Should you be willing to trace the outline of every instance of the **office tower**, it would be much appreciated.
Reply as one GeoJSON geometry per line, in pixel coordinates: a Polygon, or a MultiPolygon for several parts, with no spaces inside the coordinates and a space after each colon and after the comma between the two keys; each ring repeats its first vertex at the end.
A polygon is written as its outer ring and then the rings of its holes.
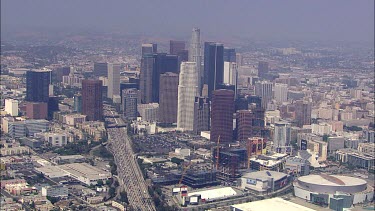
{"type": "Polygon", "coordinates": [[[138,91],[138,90],[133,88],[131,89],[124,89],[122,92],[122,108],[124,116],[127,119],[136,119],[138,115],[137,107],[138,91]]]}
{"type": "Polygon", "coordinates": [[[146,54],[152,54],[157,53],[157,44],[153,43],[149,43],[145,44],[142,44],[142,50],[141,54],[142,56],[146,54]]]}
{"type": "Polygon", "coordinates": [[[155,68],[155,72],[152,84],[153,98],[153,102],[159,102],[160,79],[160,75],[167,72],[176,73],[180,72],[179,71],[178,66],[179,68],[178,61],[178,57],[175,55],[171,55],[164,53],[158,53],[157,55],[156,53],[155,68]]]}
{"type": "Polygon", "coordinates": [[[44,70],[31,70],[26,72],[26,101],[39,102],[48,102],[49,94],[49,86],[51,83],[51,70],[47,70],[43,69],[44,70]]]}
{"type": "Polygon", "coordinates": [[[159,102],[159,94],[160,74],[168,72],[178,73],[178,57],[175,55],[171,55],[164,53],[159,53],[155,54],[145,54],[142,58],[141,62],[140,83],[141,99],[141,103],[159,102]]]}
{"type": "Polygon", "coordinates": [[[204,83],[209,85],[208,86],[208,94],[209,98],[211,98],[212,92],[217,89],[217,85],[223,83],[224,77],[224,68],[223,51],[224,49],[223,44],[218,43],[206,42],[205,41],[204,58],[204,83]]]}
{"type": "Polygon", "coordinates": [[[210,103],[209,98],[205,97],[195,97],[194,110],[194,117],[193,132],[196,134],[200,134],[201,131],[209,131],[210,127],[210,103]]]}
{"type": "Polygon", "coordinates": [[[229,143],[233,141],[233,123],[234,101],[234,92],[230,90],[218,89],[220,90],[214,90],[212,94],[211,123],[210,141],[216,142],[220,135],[220,143],[229,143]]]}
{"type": "Polygon", "coordinates": [[[243,66],[244,65],[243,61],[243,57],[241,53],[236,53],[236,62],[238,66],[243,66]]]}
{"type": "Polygon", "coordinates": [[[48,106],[48,120],[52,120],[53,118],[54,112],[60,111],[59,110],[59,97],[55,96],[50,96],[49,99],[47,106],[48,106]]]}
{"type": "Polygon", "coordinates": [[[259,108],[251,108],[253,109],[245,110],[239,110],[237,113],[237,122],[236,120],[237,128],[237,140],[241,142],[246,142],[249,138],[256,137],[262,137],[262,132],[265,128],[265,113],[263,109],[259,108]]]}
{"type": "Polygon", "coordinates": [[[223,83],[234,85],[237,85],[238,72],[237,71],[237,64],[234,62],[224,62],[224,74],[223,83]]]}
{"type": "Polygon", "coordinates": [[[185,42],[183,41],[170,40],[170,54],[174,55],[178,55],[178,53],[185,49],[185,42]]]}
{"type": "Polygon", "coordinates": [[[5,109],[4,109],[7,114],[11,116],[18,116],[18,105],[19,105],[17,100],[11,99],[5,99],[5,109]]]}
{"type": "Polygon", "coordinates": [[[48,115],[48,107],[47,103],[43,102],[27,102],[26,105],[26,117],[32,119],[47,119],[48,115]]]}
{"type": "Polygon", "coordinates": [[[303,127],[303,125],[310,125],[311,123],[311,112],[312,110],[311,103],[302,100],[298,100],[295,104],[295,119],[298,127],[303,127]]]}
{"type": "Polygon", "coordinates": [[[177,55],[179,60],[179,64],[180,66],[181,62],[188,61],[188,59],[189,51],[187,50],[181,50],[181,51],[177,53],[177,55]]]}
{"type": "Polygon", "coordinates": [[[273,95],[273,83],[269,82],[261,81],[263,82],[259,82],[255,83],[255,94],[260,97],[262,98],[262,106],[264,109],[267,108],[267,104],[272,101],[273,95]]]}
{"type": "Polygon", "coordinates": [[[102,120],[103,116],[103,111],[102,90],[102,81],[98,80],[89,80],[87,79],[82,81],[82,114],[87,116],[87,120],[90,121],[98,121],[102,120]]]}
{"type": "Polygon", "coordinates": [[[278,102],[282,103],[283,102],[287,102],[288,87],[287,84],[282,84],[276,83],[274,89],[274,99],[278,102]]]}
{"type": "Polygon", "coordinates": [[[224,56],[224,62],[236,62],[236,52],[234,48],[229,48],[225,47],[224,50],[223,54],[224,56]]]}
{"type": "Polygon", "coordinates": [[[258,64],[258,76],[262,78],[267,74],[269,70],[269,66],[268,62],[263,61],[259,61],[258,64]]]}
{"type": "Polygon", "coordinates": [[[62,82],[63,78],[63,76],[68,76],[70,74],[71,70],[72,69],[68,66],[66,67],[58,67],[52,71],[52,81],[56,83],[61,82],[62,82]]]}
{"type": "Polygon", "coordinates": [[[148,104],[138,104],[137,107],[139,113],[142,118],[142,120],[150,122],[157,122],[158,120],[159,104],[157,103],[150,103],[148,104]]]}
{"type": "Polygon", "coordinates": [[[108,66],[108,83],[107,94],[107,98],[113,99],[113,96],[116,95],[120,95],[120,70],[121,68],[119,64],[115,64],[109,63],[108,66]]]}
{"type": "Polygon", "coordinates": [[[159,122],[161,123],[168,124],[175,123],[177,122],[178,92],[179,75],[175,73],[167,72],[168,73],[161,74],[160,76],[160,80],[159,103],[159,122]]]}
{"type": "Polygon", "coordinates": [[[258,96],[252,95],[246,97],[248,102],[248,108],[250,108],[249,104],[250,105],[254,105],[257,108],[262,108],[262,98],[258,96]]]}
{"type": "Polygon", "coordinates": [[[82,96],[81,94],[77,94],[73,96],[73,100],[74,102],[73,111],[79,113],[83,112],[82,111],[82,96]]]}
{"type": "Polygon", "coordinates": [[[288,146],[290,145],[291,137],[291,127],[289,123],[280,122],[276,122],[274,128],[274,136],[273,140],[274,144],[274,147],[281,147],[288,146]]]}
{"type": "Polygon", "coordinates": [[[200,31],[200,29],[198,28],[193,28],[192,33],[191,41],[190,43],[189,56],[188,60],[191,62],[195,62],[196,64],[196,68],[195,68],[198,74],[197,77],[199,94],[200,93],[203,86],[204,82],[203,83],[204,78],[204,74],[201,67],[202,58],[201,51],[200,31]]]}
{"type": "Polygon", "coordinates": [[[179,78],[178,92],[177,127],[179,130],[188,131],[193,131],[194,117],[194,107],[195,97],[200,95],[199,94],[197,76],[198,76],[197,67],[195,62],[181,62],[181,68],[179,78]]]}
{"type": "Polygon", "coordinates": [[[235,110],[236,112],[240,110],[248,110],[249,106],[248,107],[249,102],[248,104],[248,99],[244,96],[243,95],[239,95],[235,100],[235,110]]]}
{"type": "Polygon", "coordinates": [[[102,63],[94,63],[94,67],[93,74],[96,76],[102,76],[107,77],[108,75],[108,63],[104,62],[100,62],[102,63]]]}
{"type": "Polygon", "coordinates": [[[153,54],[147,54],[143,55],[141,60],[140,79],[140,85],[141,99],[141,103],[145,104],[153,102],[152,88],[153,78],[155,73],[154,70],[155,62],[155,58],[153,54]]]}

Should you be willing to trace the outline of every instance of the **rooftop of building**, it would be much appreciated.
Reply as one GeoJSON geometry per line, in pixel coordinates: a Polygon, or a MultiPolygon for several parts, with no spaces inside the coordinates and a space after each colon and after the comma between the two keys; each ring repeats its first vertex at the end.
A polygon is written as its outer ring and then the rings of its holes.
{"type": "Polygon", "coordinates": [[[281,198],[277,197],[277,198],[266,199],[264,200],[245,203],[232,205],[231,208],[235,208],[236,210],[249,211],[267,211],[271,210],[284,211],[314,211],[314,209],[312,209],[293,203],[294,202],[287,201],[281,198]]]}
{"type": "Polygon", "coordinates": [[[309,175],[298,178],[299,181],[314,184],[324,185],[335,186],[349,186],[362,185],[367,183],[365,180],[353,177],[338,175],[332,175],[321,174],[317,175],[309,175]]]}
{"type": "Polygon", "coordinates": [[[219,187],[221,188],[207,189],[199,190],[195,192],[192,192],[188,193],[188,196],[199,195],[201,195],[201,199],[212,200],[228,197],[237,195],[238,194],[233,188],[229,187],[219,187]]]}
{"type": "Polygon", "coordinates": [[[259,179],[263,181],[264,180],[269,180],[267,179],[272,178],[276,181],[281,179],[287,176],[287,174],[281,172],[271,171],[258,171],[254,172],[246,173],[242,176],[244,178],[259,179]]]}
{"type": "Polygon", "coordinates": [[[90,179],[90,180],[103,179],[103,177],[109,177],[112,175],[108,172],[104,171],[100,169],[90,165],[86,163],[75,163],[71,164],[68,164],[57,166],[64,171],[76,176],[83,177],[90,179]]]}

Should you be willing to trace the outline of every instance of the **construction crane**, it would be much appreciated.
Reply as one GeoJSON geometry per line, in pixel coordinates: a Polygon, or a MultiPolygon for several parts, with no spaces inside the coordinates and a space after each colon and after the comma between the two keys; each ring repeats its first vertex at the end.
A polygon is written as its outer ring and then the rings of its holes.
{"type": "Polygon", "coordinates": [[[220,140],[220,134],[218,137],[216,151],[216,158],[215,156],[216,160],[216,170],[218,170],[219,162],[219,158],[220,152],[219,154],[220,140]]]}
{"type": "Polygon", "coordinates": [[[191,162],[186,166],[184,167],[181,177],[179,181],[178,185],[181,185],[183,179],[186,173],[186,172],[191,165],[192,163],[191,162]]]}

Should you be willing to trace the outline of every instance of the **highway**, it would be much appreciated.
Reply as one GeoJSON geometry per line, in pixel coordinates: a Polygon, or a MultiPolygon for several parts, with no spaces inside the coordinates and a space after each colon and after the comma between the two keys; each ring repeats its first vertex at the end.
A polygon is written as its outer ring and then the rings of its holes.
{"type": "MultiPolygon", "coordinates": [[[[124,188],[127,193],[129,202],[133,209],[137,211],[141,211],[145,210],[150,211],[156,211],[156,209],[152,199],[151,198],[148,191],[148,187],[144,179],[131,146],[130,140],[127,135],[126,127],[110,127],[112,128],[107,128],[109,145],[110,149],[113,154],[115,163],[116,163],[117,167],[118,176],[121,181],[120,183],[124,184],[124,188]]],[[[117,113],[111,110],[105,110],[106,120],[114,123],[118,125],[124,125],[123,120],[117,116],[117,113]]]]}

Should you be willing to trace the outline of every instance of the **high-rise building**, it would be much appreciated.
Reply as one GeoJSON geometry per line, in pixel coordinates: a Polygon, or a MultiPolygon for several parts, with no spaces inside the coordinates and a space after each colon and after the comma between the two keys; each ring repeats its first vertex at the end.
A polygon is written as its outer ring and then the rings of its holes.
{"type": "Polygon", "coordinates": [[[295,104],[295,114],[296,122],[298,127],[303,127],[303,125],[310,125],[311,123],[311,114],[312,110],[311,103],[302,100],[298,100],[295,104]]]}
{"type": "Polygon", "coordinates": [[[121,68],[119,64],[115,64],[109,63],[108,66],[108,83],[107,94],[107,98],[113,99],[113,96],[116,95],[120,95],[120,70],[121,68]]]}
{"type": "Polygon", "coordinates": [[[175,55],[171,55],[164,53],[159,53],[155,54],[145,54],[142,58],[141,62],[140,81],[141,101],[142,103],[159,102],[159,94],[160,74],[168,72],[178,73],[178,57],[175,55]]]}
{"type": "Polygon", "coordinates": [[[208,86],[208,94],[209,98],[211,98],[212,92],[217,89],[217,85],[223,83],[224,77],[224,67],[223,52],[224,48],[223,44],[210,42],[205,42],[204,55],[204,83],[209,85],[208,86]]]}
{"type": "Polygon", "coordinates": [[[255,85],[255,94],[260,97],[262,98],[262,106],[264,109],[267,108],[268,103],[272,101],[273,95],[273,83],[264,81],[260,81],[262,82],[257,82],[255,85]]]}
{"type": "Polygon", "coordinates": [[[27,102],[26,105],[26,117],[32,119],[47,119],[48,115],[48,104],[44,102],[27,102]]]}
{"type": "Polygon", "coordinates": [[[102,76],[107,77],[108,73],[108,63],[104,62],[100,62],[102,63],[94,63],[94,67],[93,74],[96,76],[102,76]]]}
{"type": "Polygon", "coordinates": [[[178,53],[185,49],[185,42],[183,41],[170,40],[170,54],[174,55],[178,55],[178,53]]]}
{"type": "Polygon", "coordinates": [[[188,61],[188,56],[189,52],[188,54],[189,51],[184,49],[185,50],[182,50],[179,52],[177,54],[179,62],[179,66],[181,63],[181,62],[188,61]]]}
{"type": "Polygon", "coordinates": [[[234,92],[231,90],[218,89],[220,90],[214,90],[212,94],[211,127],[210,140],[216,142],[220,135],[220,143],[229,143],[233,141],[233,124],[234,102],[234,92]]]}
{"type": "Polygon", "coordinates": [[[224,56],[224,62],[236,62],[236,53],[235,48],[229,48],[225,47],[224,50],[223,54],[224,56]]]}
{"type": "Polygon", "coordinates": [[[49,94],[49,86],[51,83],[51,70],[41,69],[43,70],[31,70],[26,72],[26,101],[37,102],[48,102],[49,94]]]}
{"type": "Polygon", "coordinates": [[[194,119],[194,107],[195,97],[200,95],[199,94],[197,76],[198,76],[197,67],[195,62],[181,62],[181,68],[179,77],[178,94],[178,98],[177,121],[177,128],[184,131],[193,131],[194,119]]]}
{"type": "Polygon", "coordinates": [[[236,120],[237,126],[237,140],[241,142],[246,142],[249,138],[256,137],[261,137],[262,135],[262,129],[263,131],[265,127],[264,114],[264,110],[259,108],[254,108],[250,110],[239,110],[237,113],[237,122],[236,120]]]}
{"type": "Polygon", "coordinates": [[[142,120],[150,122],[157,122],[158,120],[159,104],[157,103],[150,103],[148,104],[138,104],[137,108],[139,113],[142,118],[142,120]]]}
{"type": "Polygon", "coordinates": [[[175,123],[177,122],[177,118],[178,96],[178,91],[179,75],[176,73],[166,72],[168,73],[161,74],[160,77],[159,103],[159,122],[161,123],[168,124],[175,123]]]}
{"type": "Polygon", "coordinates": [[[258,64],[258,76],[262,78],[267,74],[269,70],[269,66],[268,62],[263,61],[259,61],[258,64]]]}
{"type": "Polygon", "coordinates": [[[59,110],[59,97],[55,96],[50,96],[49,99],[47,106],[48,106],[48,120],[52,120],[53,118],[54,112],[60,111],[59,110]]]}
{"type": "Polygon", "coordinates": [[[282,84],[276,83],[274,89],[274,99],[278,102],[282,103],[283,102],[287,102],[288,87],[287,84],[282,84]]]}
{"type": "Polygon", "coordinates": [[[192,35],[190,43],[189,56],[188,61],[191,62],[195,62],[196,64],[196,68],[195,68],[198,74],[197,77],[199,94],[200,93],[203,86],[204,82],[203,83],[204,78],[204,74],[201,67],[202,60],[201,49],[200,33],[200,29],[198,28],[193,28],[192,33],[192,35]]]}
{"type": "Polygon", "coordinates": [[[13,116],[18,116],[18,101],[13,99],[5,99],[5,109],[4,109],[7,114],[13,116]]]}
{"type": "Polygon", "coordinates": [[[71,70],[72,69],[68,66],[66,67],[58,67],[52,71],[52,81],[56,83],[58,82],[62,82],[63,80],[63,76],[68,76],[70,74],[71,70]]]}
{"type": "Polygon", "coordinates": [[[237,63],[233,62],[224,62],[224,76],[223,83],[233,85],[235,86],[235,98],[237,95],[237,84],[238,78],[237,63]]]}
{"type": "Polygon", "coordinates": [[[283,147],[288,146],[290,145],[291,137],[291,127],[289,123],[280,122],[276,122],[274,128],[274,136],[273,140],[274,144],[274,147],[283,147]]]}
{"type": "Polygon", "coordinates": [[[138,90],[133,88],[134,89],[124,89],[122,92],[122,104],[124,117],[128,119],[136,119],[138,115],[136,114],[138,113],[137,108],[138,90]]]}
{"type": "Polygon", "coordinates": [[[140,81],[141,102],[141,103],[145,104],[153,102],[152,87],[154,74],[156,74],[154,69],[155,63],[155,58],[153,54],[146,54],[144,55],[143,55],[141,60],[140,81]]]}
{"type": "Polygon", "coordinates": [[[157,53],[157,44],[153,43],[149,43],[145,44],[142,44],[142,50],[141,54],[142,56],[146,54],[152,54],[157,53]]]}
{"type": "Polygon", "coordinates": [[[73,108],[74,110],[72,111],[79,113],[83,112],[82,111],[82,96],[81,94],[77,94],[73,96],[74,104],[74,108],[73,108]]]}
{"type": "Polygon", "coordinates": [[[196,134],[200,134],[201,131],[209,131],[210,127],[210,103],[209,98],[205,97],[195,97],[194,110],[194,117],[193,132],[196,134]]]}
{"type": "Polygon", "coordinates": [[[87,79],[82,81],[82,114],[86,115],[88,121],[98,121],[102,120],[103,116],[103,110],[102,89],[102,81],[98,80],[91,80],[87,79]]]}

